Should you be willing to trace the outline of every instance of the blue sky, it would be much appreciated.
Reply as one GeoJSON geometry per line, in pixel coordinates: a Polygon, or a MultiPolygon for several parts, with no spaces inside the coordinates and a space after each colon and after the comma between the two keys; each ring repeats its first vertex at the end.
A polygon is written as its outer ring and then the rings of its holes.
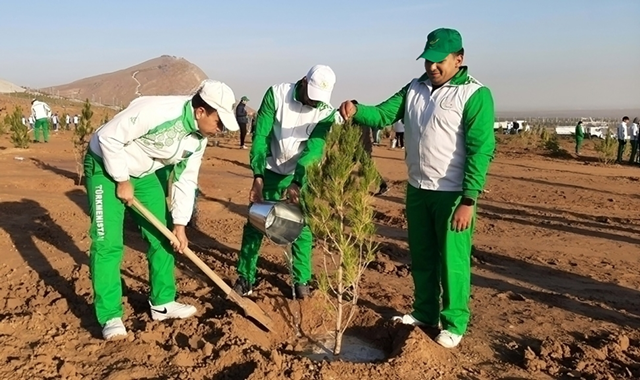
{"type": "Polygon", "coordinates": [[[266,88],[275,83],[298,80],[313,64],[329,64],[337,74],[337,83],[332,100],[335,105],[348,98],[371,104],[382,101],[424,71],[422,61],[416,61],[429,31],[441,27],[457,28],[462,34],[470,73],[493,90],[498,111],[640,108],[640,0],[536,0],[383,1],[379,0],[323,1],[219,1],[113,0],[108,2],[60,0],[55,2],[33,0],[4,2],[0,24],[0,77],[20,85],[42,87],[66,83],[80,78],[121,69],[164,54],[183,57],[201,67],[209,77],[227,82],[238,96],[247,95],[256,108],[266,88]]]}

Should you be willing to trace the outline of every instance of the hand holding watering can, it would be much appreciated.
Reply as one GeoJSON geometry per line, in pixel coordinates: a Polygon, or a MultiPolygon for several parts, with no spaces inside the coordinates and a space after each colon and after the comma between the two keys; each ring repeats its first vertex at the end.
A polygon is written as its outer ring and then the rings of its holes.
{"type": "Polygon", "coordinates": [[[262,178],[258,177],[254,179],[249,196],[249,222],[277,245],[288,245],[293,243],[300,235],[304,226],[304,216],[299,206],[300,196],[300,189],[298,185],[294,183],[289,186],[285,192],[285,199],[280,201],[264,201],[263,193],[264,187],[264,183],[262,178]]]}

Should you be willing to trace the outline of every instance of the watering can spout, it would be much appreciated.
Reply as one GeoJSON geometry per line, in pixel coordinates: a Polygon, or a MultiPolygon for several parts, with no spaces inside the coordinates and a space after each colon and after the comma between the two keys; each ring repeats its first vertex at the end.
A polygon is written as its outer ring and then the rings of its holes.
{"type": "Polygon", "coordinates": [[[251,204],[249,208],[249,220],[250,224],[260,231],[277,245],[285,245],[292,244],[300,235],[304,226],[304,218],[301,209],[296,205],[280,201],[263,201],[265,202],[251,204]]]}

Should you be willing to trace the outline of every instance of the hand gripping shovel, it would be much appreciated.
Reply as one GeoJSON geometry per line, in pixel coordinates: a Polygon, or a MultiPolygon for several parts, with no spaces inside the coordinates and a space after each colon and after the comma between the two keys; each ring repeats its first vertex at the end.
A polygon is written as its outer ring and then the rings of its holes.
{"type": "MultiPolygon", "coordinates": [[[[273,323],[270,317],[266,315],[260,307],[252,301],[239,295],[230,287],[191,250],[187,247],[182,253],[187,257],[207,275],[227,296],[230,299],[244,310],[245,314],[251,317],[257,321],[268,330],[273,331],[273,323]]],[[[134,197],[133,203],[133,207],[146,219],[151,223],[164,235],[172,242],[177,242],[176,236],[134,197]]]]}

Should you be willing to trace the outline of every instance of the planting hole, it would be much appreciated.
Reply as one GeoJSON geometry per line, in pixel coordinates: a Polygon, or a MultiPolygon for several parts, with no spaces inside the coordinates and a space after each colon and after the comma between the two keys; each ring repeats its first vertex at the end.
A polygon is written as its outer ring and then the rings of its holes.
{"type": "Polygon", "coordinates": [[[335,346],[335,338],[333,334],[327,334],[312,337],[306,341],[301,343],[302,349],[300,354],[314,361],[329,360],[327,361],[340,360],[356,363],[363,363],[379,361],[386,359],[384,351],[365,341],[357,337],[350,335],[343,335],[341,354],[337,356],[333,356],[333,350],[335,346]]]}

